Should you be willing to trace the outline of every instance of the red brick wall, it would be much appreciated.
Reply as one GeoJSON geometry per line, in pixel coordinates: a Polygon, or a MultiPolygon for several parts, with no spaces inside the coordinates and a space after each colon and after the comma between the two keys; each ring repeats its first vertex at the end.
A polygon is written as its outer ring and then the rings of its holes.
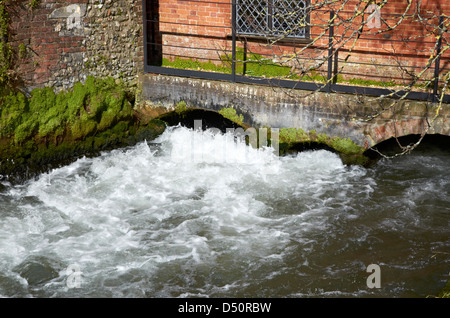
{"type": "Polygon", "coordinates": [[[10,6],[10,40],[15,52],[14,60],[16,75],[24,87],[30,90],[35,87],[51,86],[58,89],[71,87],[75,82],[84,80],[87,75],[120,77],[131,81],[139,72],[143,72],[143,45],[142,0],[101,1],[89,0],[40,0],[38,6],[33,9],[28,8],[26,1],[18,1],[19,5],[10,6]],[[26,55],[18,54],[21,46],[26,48],[26,55]]]}
{"type": "MultiPolygon", "coordinates": [[[[415,22],[411,15],[418,12],[415,1],[399,25],[395,26],[407,7],[407,2],[403,0],[390,0],[380,9],[382,19],[394,28],[390,31],[377,34],[381,30],[386,30],[386,24],[382,22],[381,28],[369,29],[366,25],[356,42],[352,39],[344,44],[341,35],[347,36],[362,25],[363,17],[356,18],[352,23],[348,23],[335,29],[335,40],[339,46],[339,65],[344,66],[343,77],[350,78],[358,76],[368,79],[388,81],[388,77],[398,81],[411,79],[410,73],[418,74],[427,62],[434,49],[436,31],[423,23],[415,22]],[[382,65],[402,65],[404,69],[382,65]],[[374,63],[381,64],[377,66],[369,65],[374,63]],[[405,39],[413,40],[407,43],[405,39]]],[[[230,36],[231,32],[231,0],[202,0],[204,2],[176,0],[159,0],[160,10],[160,26],[162,34],[164,56],[172,59],[177,56],[196,58],[202,61],[206,59],[217,60],[218,55],[223,54],[223,50],[231,50],[230,36]]],[[[325,50],[328,45],[328,31],[309,49],[302,51],[306,44],[299,43],[286,45],[267,45],[267,41],[258,41],[248,40],[248,49],[253,52],[272,56],[302,52],[301,58],[308,57],[322,58],[328,54],[325,50]]],[[[426,18],[431,15],[444,14],[450,16],[450,0],[423,0],[420,13],[426,18]]],[[[329,7],[321,10],[314,10],[311,14],[311,39],[318,36],[324,31],[323,26],[329,18],[329,7]]],[[[360,12],[367,4],[354,0],[341,7],[341,2],[336,3],[332,8],[340,13],[336,21],[340,22],[353,16],[356,5],[360,12]]],[[[441,58],[441,68],[449,69],[450,49],[441,58]]],[[[437,17],[427,20],[430,25],[438,23],[437,17]]],[[[432,70],[425,72],[426,78],[432,78],[432,70]]],[[[313,5],[322,2],[318,0],[312,0],[313,5]]],[[[307,63],[305,59],[298,63],[307,63]]],[[[365,13],[364,20],[369,16],[365,13]]],[[[445,37],[448,41],[448,32],[445,37]]]]}
{"type": "Polygon", "coordinates": [[[231,9],[230,0],[219,0],[209,3],[194,1],[173,1],[160,0],[160,10],[159,14],[160,18],[160,30],[163,35],[164,55],[168,58],[174,58],[175,56],[186,57],[190,57],[209,60],[214,60],[218,58],[218,54],[222,54],[223,50],[230,50],[230,44],[226,39],[228,35],[231,35],[231,9]]]}
{"type": "MultiPolygon", "coordinates": [[[[68,3],[82,4],[86,4],[88,0],[53,1],[49,0],[41,0],[39,6],[32,10],[24,6],[17,6],[10,12],[11,20],[12,45],[18,50],[19,45],[23,44],[27,49],[26,57],[16,56],[16,64],[18,73],[23,81],[27,86],[36,87],[42,86],[49,82],[53,83],[52,78],[54,73],[66,68],[70,66],[61,57],[66,53],[81,53],[86,50],[82,44],[84,37],[79,35],[75,35],[60,36],[55,26],[62,19],[50,19],[49,17],[54,10],[68,5],[68,3]]],[[[79,78],[80,74],[76,71],[71,74],[75,78],[79,78]]]]}

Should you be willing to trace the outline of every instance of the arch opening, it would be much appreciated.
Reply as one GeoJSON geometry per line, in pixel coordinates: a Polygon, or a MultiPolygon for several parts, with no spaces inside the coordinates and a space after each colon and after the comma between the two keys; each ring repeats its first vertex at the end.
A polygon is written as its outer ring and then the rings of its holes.
{"type": "MultiPolygon", "coordinates": [[[[417,143],[420,139],[420,134],[413,134],[395,138],[392,137],[376,145],[370,149],[366,150],[364,154],[368,157],[373,160],[377,160],[383,158],[375,149],[387,156],[393,156],[402,151],[399,145],[405,146],[417,143]]],[[[416,148],[411,152],[421,154],[425,153],[436,152],[442,152],[446,153],[450,155],[450,136],[439,134],[427,134],[416,148]]]]}
{"type": "Polygon", "coordinates": [[[197,128],[195,121],[201,121],[201,126],[202,130],[210,129],[214,128],[218,129],[222,132],[225,133],[227,129],[233,128],[237,128],[241,127],[240,125],[222,116],[222,115],[215,111],[200,109],[188,109],[181,112],[173,111],[169,112],[158,117],[161,120],[165,122],[170,126],[175,126],[180,125],[192,129],[197,128]]]}

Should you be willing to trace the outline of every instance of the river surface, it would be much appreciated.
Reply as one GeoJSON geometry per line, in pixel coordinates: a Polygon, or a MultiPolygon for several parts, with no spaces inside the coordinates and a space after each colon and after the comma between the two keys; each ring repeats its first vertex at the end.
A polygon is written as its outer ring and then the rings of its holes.
{"type": "Polygon", "coordinates": [[[345,166],[336,154],[323,150],[309,151],[286,157],[275,157],[269,148],[257,150],[235,141],[231,134],[212,134],[173,126],[151,143],[143,142],[133,147],[111,151],[94,158],[84,158],[18,185],[2,183],[0,193],[0,297],[423,297],[437,295],[447,281],[450,268],[450,168],[450,151],[431,149],[393,160],[381,160],[373,167],[345,166]],[[370,264],[379,265],[379,271],[366,271],[370,264]],[[379,288],[368,285],[368,281],[380,283],[379,288]]]}

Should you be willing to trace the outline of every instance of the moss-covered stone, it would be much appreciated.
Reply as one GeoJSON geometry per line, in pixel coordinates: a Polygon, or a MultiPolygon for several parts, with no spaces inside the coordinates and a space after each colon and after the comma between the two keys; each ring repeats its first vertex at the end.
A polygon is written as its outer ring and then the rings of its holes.
{"type": "Polygon", "coordinates": [[[124,86],[110,78],[104,79],[88,77],[85,83],[76,83],[71,91],[64,91],[57,94],[51,88],[33,89],[28,99],[23,93],[4,89],[0,94],[0,175],[7,176],[11,179],[20,179],[27,178],[53,167],[65,164],[83,155],[95,155],[101,151],[131,145],[145,139],[153,139],[163,132],[166,126],[164,122],[157,120],[142,122],[134,114],[133,106],[134,99],[124,86]]]}
{"type": "Polygon", "coordinates": [[[326,149],[338,153],[345,164],[352,165],[361,165],[365,166],[370,163],[370,159],[364,155],[365,149],[356,144],[348,138],[344,139],[337,137],[330,137],[323,133],[318,133],[314,130],[307,132],[300,128],[281,128],[279,131],[279,145],[280,155],[283,155],[303,149],[326,149]]]}
{"type": "Polygon", "coordinates": [[[181,101],[177,103],[175,107],[175,112],[179,114],[180,115],[181,115],[185,112],[186,112],[188,108],[187,107],[187,103],[185,101],[181,101]]]}
{"type": "Polygon", "coordinates": [[[222,108],[219,112],[222,116],[234,122],[239,125],[242,125],[244,120],[244,118],[242,114],[237,114],[235,109],[230,107],[226,107],[228,108],[222,108]]]}

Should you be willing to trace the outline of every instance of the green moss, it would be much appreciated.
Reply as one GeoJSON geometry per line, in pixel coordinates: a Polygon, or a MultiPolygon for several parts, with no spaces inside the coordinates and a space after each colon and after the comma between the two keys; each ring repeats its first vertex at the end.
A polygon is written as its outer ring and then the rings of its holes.
{"type": "Polygon", "coordinates": [[[138,140],[153,140],[159,135],[163,133],[167,125],[164,121],[157,119],[152,119],[144,126],[139,126],[136,131],[135,135],[138,140]]]}
{"type": "Polygon", "coordinates": [[[40,0],[31,0],[29,4],[29,5],[31,9],[35,9],[39,6],[40,2],[40,0]]]}
{"type": "Polygon", "coordinates": [[[390,81],[383,81],[367,80],[355,78],[351,78],[353,79],[343,80],[341,81],[346,82],[347,82],[353,85],[362,86],[370,86],[389,87],[398,86],[399,84],[392,80],[390,81]]]}
{"type": "Polygon", "coordinates": [[[342,139],[337,137],[333,137],[329,143],[332,148],[336,150],[340,153],[349,154],[358,154],[364,151],[365,149],[361,147],[356,144],[351,140],[347,138],[346,139],[342,139]]]}
{"type": "Polygon", "coordinates": [[[219,112],[222,116],[238,124],[238,125],[242,125],[243,123],[244,118],[242,114],[237,115],[236,110],[233,108],[229,107],[227,108],[222,108],[219,112]]]}
{"type": "Polygon", "coordinates": [[[82,108],[84,107],[85,103],[86,97],[88,93],[86,86],[79,82],[77,82],[74,86],[71,93],[67,97],[67,111],[68,121],[71,122],[75,119],[74,118],[78,116],[82,108]]]}
{"type": "Polygon", "coordinates": [[[14,92],[4,88],[0,89],[0,174],[39,172],[42,167],[47,167],[51,164],[72,160],[80,155],[94,154],[101,150],[130,145],[146,138],[154,138],[166,128],[164,124],[151,122],[147,125],[141,124],[134,114],[132,93],[128,92],[122,82],[116,83],[114,79],[97,79],[89,76],[84,84],[78,83],[69,91],[61,92],[57,94],[50,88],[33,89],[29,98],[19,92],[14,92]]]}
{"type": "Polygon", "coordinates": [[[343,139],[338,137],[330,137],[323,133],[318,133],[314,130],[306,132],[300,128],[299,129],[293,128],[279,128],[279,144],[280,154],[283,155],[300,148],[307,149],[313,149],[322,148],[332,150],[339,154],[343,162],[350,165],[354,164],[364,166],[369,164],[369,158],[364,155],[364,148],[356,144],[351,140],[347,138],[343,139]]]}
{"type": "Polygon", "coordinates": [[[176,104],[175,108],[175,112],[180,115],[186,111],[187,109],[187,105],[185,101],[180,101],[180,102],[176,104]]]}
{"type": "Polygon", "coordinates": [[[450,278],[447,282],[446,286],[445,286],[439,294],[438,297],[441,298],[450,298],[450,278]]]}
{"type": "Polygon", "coordinates": [[[17,93],[9,92],[5,89],[2,94],[3,96],[0,100],[0,137],[9,137],[13,136],[15,128],[23,121],[23,117],[28,110],[28,101],[24,94],[20,92],[17,93]]]}
{"type": "Polygon", "coordinates": [[[279,135],[281,143],[282,142],[288,142],[286,143],[296,142],[297,140],[297,129],[293,128],[281,128],[279,131],[279,135]]]}
{"type": "Polygon", "coordinates": [[[211,62],[201,62],[197,60],[189,59],[176,58],[172,61],[166,58],[162,58],[162,67],[168,67],[180,69],[184,69],[199,70],[226,73],[231,74],[231,69],[227,66],[223,64],[215,64],[211,62]]]}
{"type": "Polygon", "coordinates": [[[322,134],[317,135],[317,140],[319,143],[328,144],[328,136],[326,134],[320,133],[322,134]]]}
{"type": "MultiPolygon", "coordinates": [[[[246,58],[245,67],[245,73],[252,76],[271,77],[281,77],[293,79],[300,79],[295,74],[291,74],[291,67],[279,65],[271,60],[264,57],[262,55],[250,53],[246,58]]],[[[186,69],[208,71],[230,74],[231,72],[231,55],[223,55],[219,57],[221,62],[213,63],[211,61],[203,62],[197,60],[177,58],[171,61],[168,59],[164,58],[161,66],[182,69],[186,69]]],[[[236,54],[236,71],[239,75],[244,73],[244,53],[242,48],[238,48],[236,54]]]]}
{"type": "MultiPolygon", "coordinates": [[[[237,48],[236,53],[236,61],[235,65],[237,74],[243,74],[257,77],[280,78],[312,82],[327,83],[327,77],[322,75],[316,70],[311,70],[305,75],[301,76],[295,73],[290,66],[274,62],[274,60],[260,54],[255,54],[248,51],[245,57],[243,48],[237,48]]],[[[208,71],[231,74],[232,58],[231,54],[220,55],[220,62],[213,63],[209,61],[207,62],[202,62],[198,60],[177,58],[171,61],[171,60],[164,58],[162,62],[162,66],[181,69],[186,69],[208,71]]],[[[392,87],[400,85],[394,81],[381,81],[361,79],[359,78],[344,79],[339,73],[336,77],[336,83],[348,83],[353,85],[362,86],[392,87]]],[[[420,87],[422,85],[418,84],[414,86],[420,87]]]]}
{"type": "Polygon", "coordinates": [[[96,130],[97,124],[94,120],[90,120],[85,117],[87,116],[85,116],[74,122],[70,124],[70,128],[71,136],[74,140],[80,140],[89,136],[96,130]]]}
{"type": "Polygon", "coordinates": [[[38,127],[38,122],[32,120],[28,120],[20,125],[15,129],[15,133],[14,138],[15,136],[15,142],[18,144],[22,144],[27,140],[31,138],[35,133],[38,127]]]}
{"type": "Polygon", "coordinates": [[[116,122],[117,122],[117,112],[115,109],[109,108],[111,109],[107,109],[102,113],[100,121],[98,125],[98,129],[101,131],[103,131],[110,127],[116,122]]]}
{"type": "Polygon", "coordinates": [[[20,43],[18,47],[19,51],[19,57],[23,59],[24,58],[26,57],[27,51],[25,44],[21,43],[20,43]]]}
{"type": "Polygon", "coordinates": [[[309,136],[303,129],[299,128],[300,129],[292,128],[280,128],[279,133],[279,139],[281,143],[286,143],[305,142],[310,140],[309,136]]]}
{"type": "Polygon", "coordinates": [[[103,131],[120,120],[131,119],[133,110],[131,104],[127,99],[127,95],[123,86],[117,84],[111,79],[99,80],[89,76],[85,84],[79,83],[75,84],[71,92],[62,92],[56,95],[52,88],[33,89],[28,107],[26,99],[22,94],[12,94],[2,99],[4,104],[9,106],[2,107],[1,133],[3,137],[7,137],[14,133],[14,129],[18,129],[16,141],[21,142],[30,137],[37,130],[39,139],[62,134],[66,125],[70,126],[70,130],[74,139],[82,139],[98,130],[103,131]]]}
{"type": "Polygon", "coordinates": [[[9,71],[11,67],[12,57],[12,48],[9,42],[9,29],[10,17],[8,11],[6,7],[6,1],[0,1],[0,85],[3,85],[8,82],[9,78],[9,71]]]}

